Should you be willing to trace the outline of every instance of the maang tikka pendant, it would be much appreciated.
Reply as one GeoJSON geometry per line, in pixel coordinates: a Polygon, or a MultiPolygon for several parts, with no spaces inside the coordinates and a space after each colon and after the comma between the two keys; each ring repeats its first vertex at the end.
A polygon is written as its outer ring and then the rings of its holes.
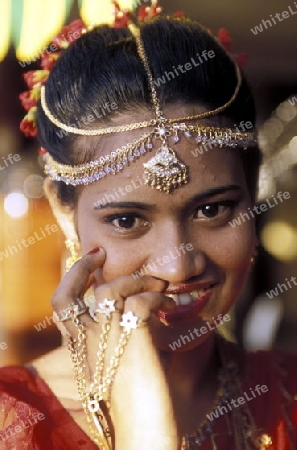
{"type": "Polygon", "coordinates": [[[156,155],[143,165],[145,169],[144,174],[145,183],[153,188],[164,192],[168,194],[173,190],[187,183],[188,181],[188,171],[185,165],[177,159],[175,152],[164,143],[161,148],[157,149],[156,155]]]}

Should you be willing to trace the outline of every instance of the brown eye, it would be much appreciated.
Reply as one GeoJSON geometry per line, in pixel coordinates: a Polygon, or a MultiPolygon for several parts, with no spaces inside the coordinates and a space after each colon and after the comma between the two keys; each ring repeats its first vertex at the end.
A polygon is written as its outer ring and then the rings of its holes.
{"type": "Polygon", "coordinates": [[[201,211],[201,212],[205,217],[210,218],[214,217],[218,215],[220,211],[220,205],[218,204],[210,204],[212,205],[207,205],[202,208],[201,211]]]}
{"type": "Polygon", "coordinates": [[[112,224],[117,231],[134,230],[140,229],[141,228],[147,226],[148,223],[147,220],[136,214],[115,214],[106,218],[105,221],[107,223],[112,224]]]}
{"type": "Polygon", "coordinates": [[[198,219],[211,219],[216,218],[224,214],[225,213],[229,212],[235,207],[236,203],[235,201],[221,201],[223,202],[219,202],[211,203],[203,205],[196,210],[195,214],[195,218],[198,219]]]}
{"type": "Polygon", "coordinates": [[[141,221],[140,220],[140,219],[134,216],[123,216],[119,218],[113,220],[114,225],[120,228],[124,228],[127,229],[132,228],[136,225],[137,227],[137,222],[141,221]]]}

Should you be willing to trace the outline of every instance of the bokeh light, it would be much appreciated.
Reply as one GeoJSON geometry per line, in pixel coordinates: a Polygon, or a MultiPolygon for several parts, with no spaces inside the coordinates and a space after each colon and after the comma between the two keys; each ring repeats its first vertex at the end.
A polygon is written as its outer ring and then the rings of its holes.
{"type": "Polygon", "coordinates": [[[283,261],[289,261],[293,260],[297,258],[297,233],[296,229],[288,223],[284,222],[277,222],[275,221],[266,225],[262,231],[261,236],[261,241],[265,249],[272,255],[276,258],[283,261]]]}
{"type": "Polygon", "coordinates": [[[7,195],[4,200],[4,209],[6,213],[10,216],[14,218],[18,218],[24,215],[28,212],[28,200],[24,194],[15,192],[7,195]]]}

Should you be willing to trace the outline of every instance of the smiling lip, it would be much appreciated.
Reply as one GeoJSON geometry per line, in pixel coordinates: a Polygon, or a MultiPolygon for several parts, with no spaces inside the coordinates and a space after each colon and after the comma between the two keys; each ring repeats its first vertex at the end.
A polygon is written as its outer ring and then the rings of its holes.
{"type": "Polygon", "coordinates": [[[177,294],[188,293],[194,291],[198,291],[202,289],[207,289],[216,284],[218,284],[214,281],[210,281],[210,282],[199,283],[188,285],[190,284],[184,284],[184,285],[168,287],[165,291],[164,293],[165,295],[170,294],[177,294]]]}
{"type": "Polygon", "coordinates": [[[156,310],[155,314],[160,320],[169,323],[179,322],[190,319],[196,317],[206,304],[210,297],[212,293],[212,287],[210,287],[204,291],[201,296],[187,305],[181,305],[177,306],[171,310],[166,312],[161,310],[156,310]]]}

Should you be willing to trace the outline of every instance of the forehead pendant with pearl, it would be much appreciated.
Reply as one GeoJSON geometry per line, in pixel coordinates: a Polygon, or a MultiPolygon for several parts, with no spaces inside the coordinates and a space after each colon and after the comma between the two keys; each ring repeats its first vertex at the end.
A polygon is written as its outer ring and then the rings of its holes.
{"type": "Polygon", "coordinates": [[[173,149],[168,146],[167,139],[170,134],[170,132],[164,127],[155,128],[155,138],[162,140],[162,145],[157,151],[154,157],[151,158],[148,162],[143,164],[144,168],[144,177],[145,183],[151,187],[169,194],[174,189],[188,183],[188,171],[185,165],[180,161],[178,159],[173,149]]]}

